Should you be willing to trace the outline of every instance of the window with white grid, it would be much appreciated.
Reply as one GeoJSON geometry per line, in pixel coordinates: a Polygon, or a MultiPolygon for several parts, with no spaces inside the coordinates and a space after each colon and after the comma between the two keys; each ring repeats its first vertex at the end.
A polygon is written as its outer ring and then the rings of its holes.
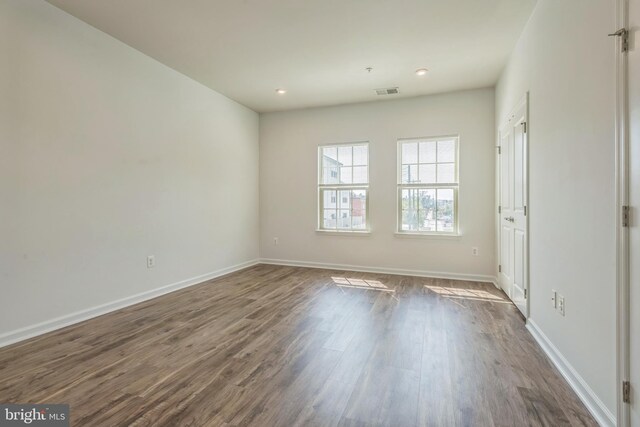
{"type": "Polygon", "coordinates": [[[458,149],[459,141],[458,137],[445,137],[410,139],[398,140],[398,183],[397,187],[398,205],[398,232],[403,233],[438,234],[457,234],[458,156],[458,149]]]}
{"type": "Polygon", "coordinates": [[[319,179],[318,188],[319,204],[318,229],[325,231],[365,232],[369,230],[368,213],[368,197],[369,175],[368,142],[359,143],[326,145],[320,146],[318,150],[319,179]]]}

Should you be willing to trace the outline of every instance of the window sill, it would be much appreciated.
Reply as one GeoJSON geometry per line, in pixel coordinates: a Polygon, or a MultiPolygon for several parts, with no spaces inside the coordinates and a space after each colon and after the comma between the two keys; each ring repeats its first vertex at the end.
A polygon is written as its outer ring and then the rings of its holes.
{"type": "Polygon", "coordinates": [[[371,232],[369,230],[361,231],[342,231],[330,230],[316,229],[316,233],[321,235],[344,236],[370,236],[371,232]]]}
{"type": "Polygon", "coordinates": [[[458,240],[463,236],[460,234],[450,234],[428,233],[401,232],[396,232],[393,234],[397,237],[406,238],[418,238],[433,239],[437,240],[439,239],[448,240],[458,240]]]}

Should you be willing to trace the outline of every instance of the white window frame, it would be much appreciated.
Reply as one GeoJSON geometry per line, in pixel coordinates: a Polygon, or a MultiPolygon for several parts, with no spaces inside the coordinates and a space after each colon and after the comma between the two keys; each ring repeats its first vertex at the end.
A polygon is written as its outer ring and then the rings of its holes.
{"type": "MultiPolygon", "coordinates": [[[[444,135],[440,136],[426,137],[402,138],[397,140],[397,221],[396,234],[401,235],[444,236],[459,236],[459,208],[458,204],[459,182],[459,163],[460,141],[459,135],[444,135]],[[441,141],[442,140],[455,140],[454,171],[454,182],[446,183],[402,183],[402,144],[406,143],[427,142],[441,141]],[[434,231],[402,230],[402,191],[407,189],[453,189],[453,214],[454,218],[452,231],[434,231]]],[[[419,150],[417,159],[418,165],[420,165],[419,150]]],[[[438,163],[436,150],[436,168],[438,163]]]]}
{"type": "MultiPolygon", "coordinates": [[[[318,208],[317,227],[316,231],[329,233],[366,234],[370,234],[370,218],[369,201],[370,195],[369,191],[370,169],[369,141],[357,141],[359,142],[336,143],[319,145],[317,153],[318,168],[318,186],[317,190],[318,208]],[[329,147],[343,147],[346,146],[354,147],[359,146],[367,146],[367,184],[322,184],[322,169],[323,149],[329,147]],[[324,209],[324,200],[322,196],[323,190],[347,190],[351,191],[356,190],[364,190],[366,194],[365,212],[366,218],[364,229],[349,229],[325,228],[323,219],[324,209]]],[[[339,206],[340,200],[339,193],[336,193],[336,202],[339,206]]]]}

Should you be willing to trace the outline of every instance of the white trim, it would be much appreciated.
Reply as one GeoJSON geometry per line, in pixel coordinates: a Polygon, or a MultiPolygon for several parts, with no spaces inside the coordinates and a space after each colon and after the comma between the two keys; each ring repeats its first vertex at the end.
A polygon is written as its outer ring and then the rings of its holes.
{"type": "Polygon", "coordinates": [[[371,231],[369,230],[358,231],[354,230],[346,230],[342,231],[331,229],[317,229],[315,230],[318,235],[337,236],[347,236],[345,237],[353,236],[364,237],[371,236],[371,231]]]}
{"type": "Polygon", "coordinates": [[[266,259],[262,258],[259,263],[264,264],[290,266],[325,269],[345,271],[364,272],[423,277],[437,278],[458,280],[496,283],[496,277],[487,275],[431,271],[402,269],[385,267],[379,267],[325,263],[293,260],[271,259],[266,259]]]}
{"type": "Polygon", "coordinates": [[[394,232],[395,237],[408,238],[417,238],[436,239],[434,240],[443,239],[449,239],[458,240],[462,238],[462,234],[456,233],[444,233],[426,232],[422,233],[418,232],[411,232],[407,231],[399,232],[394,232]]]}
{"type": "Polygon", "coordinates": [[[606,407],[587,383],[574,368],[537,325],[533,320],[528,319],[526,326],[533,337],[578,396],[583,403],[601,426],[616,426],[616,418],[612,412],[606,407]]]}
{"type": "MultiPolygon", "coordinates": [[[[616,379],[617,417],[619,426],[627,427],[631,424],[630,404],[623,403],[622,390],[622,381],[630,381],[631,364],[630,339],[630,253],[629,228],[621,225],[622,206],[629,205],[629,140],[628,69],[627,54],[621,52],[621,42],[617,36],[614,45],[616,50],[615,73],[615,171],[616,175],[615,190],[616,236],[616,379]]],[[[624,0],[617,0],[616,5],[616,28],[629,28],[628,15],[628,2],[624,0]]]]}
{"type": "MultiPolygon", "coordinates": [[[[459,214],[458,210],[459,180],[459,172],[460,134],[454,135],[447,135],[427,137],[399,138],[396,143],[396,158],[397,192],[396,233],[403,233],[402,226],[402,191],[406,189],[428,189],[436,191],[436,206],[437,204],[437,191],[440,189],[452,189],[454,193],[453,200],[453,214],[454,218],[453,227],[453,232],[425,231],[426,232],[414,231],[408,231],[413,234],[424,234],[435,235],[439,234],[448,235],[459,235],[459,214]],[[403,144],[408,143],[435,142],[453,139],[455,143],[454,168],[454,174],[455,182],[445,183],[403,183],[402,180],[402,148],[403,144]]],[[[436,173],[439,165],[436,146],[436,161],[433,163],[420,163],[419,152],[418,146],[417,159],[418,170],[421,164],[432,164],[436,166],[436,173]]],[[[441,162],[447,164],[452,162],[441,162]]],[[[437,217],[436,219],[436,229],[437,227],[437,217]]]]}
{"type": "Polygon", "coordinates": [[[258,259],[249,261],[181,281],[120,299],[104,304],[52,319],[5,333],[0,336],[0,348],[84,321],[102,315],[136,304],[194,285],[259,264],[258,259]]]}
{"type": "MultiPolygon", "coordinates": [[[[317,226],[317,231],[342,232],[349,232],[353,231],[358,232],[369,232],[371,227],[370,217],[369,202],[370,156],[369,141],[361,141],[350,143],[340,143],[319,145],[317,150],[318,156],[318,178],[317,195],[318,199],[317,226]],[[346,183],[322,184],[324,167],[323,159],[324,159],[323,149],[326,148],[336,147],[336,162],[340,161],[338,153],[341,146],[351,148],[352,158],[352,162],[351,166],[352,172],[352,182],[353,180],[353,167],[367,167],[367,174],[366,183],[346,183]],[[337,228],[338,220],[338,214],[341,203],[338,199],[339,191],[353,191],[362,190],[366,191],[365,206],[365,230],[353,229],[352,216],[350,216],[351,227],[348,229],[341,229],[337,228]],[[336,228],[324,228],[324,204],[323,191],[336,191],[336,228]],[[353,148],[359,146],[363,146],[367,148],[367,156],[366,165],[361,164],[357,165],[353,165],[353,148]]],[[[349,212],[352,213],[352,193],[350,193],[349,204],[349,212]]],[[[340,167],[338,167],[338,179],[340,181],[341,175],[340,167]]]]}

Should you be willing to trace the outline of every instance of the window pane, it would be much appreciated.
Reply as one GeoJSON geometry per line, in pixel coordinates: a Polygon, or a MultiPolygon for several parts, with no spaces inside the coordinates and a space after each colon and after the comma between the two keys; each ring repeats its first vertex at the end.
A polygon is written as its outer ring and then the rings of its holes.
{"type": "Polygon", "coordinates": [[[421,164],[419,167],[419,177],[421,183],[436,183],[436,164],[431,164],[425,165],[421,164]]]}
{"type": "Polygon", "coordinates": [[[455,162],[455,140],[446,140],[444,141],[438,141],[438,146],[437,159],[439,163],[444,162],[455,162]]]}
{"type": "Polygon", "coordinates": [[[402,210],[402,220],[401,229],[404,231],[408,231],[417,230],[417,211],[413,209],[408,210],[402,210]]]}
{"type": "Polygon", "coordinates": [[[407,165],[402,165],[401,168],[401,183],[405,184],[408,183],[409,171],[409,166],[407,165]]]}
{"type": "Polygon", "coordinates": [[[356,216],[352,214],[352,229],[357,230],[365,230],[366,228],[366,217],[364,209],[361,216],[356,216]]]}
{"type": "Polygon", "coordinates": [[[402,209],[405,210],[413,209],[417,209],[417,189],[402,189],[402,209]]]}
{"type": "Polygon", "coordinates": [[[341,229],[348,229],[351,227],[351,223],[350,212],[349,210],[340,209],[338,212],[338,228],[341,229]]]}
{"type": "Polygon", "coordinates": [[[418,218],[417,219],[418,207],[417,199],[418,193],[418,189],[403,189],[401,193],[402,195],[402,216],[401,229],[406,231],[417,230],[418,218]]]}
{"type": "Polygon", "coordinates": [[[368,170],[367,166],[356,166],[358,167],[353,167],[353,183],[368,183],[367,168],[368,170]]]}
{"type": "Polygon", "coordinates": [[[451,183],[455,182],[455,165],[451,163],[447,164],[442,164],[438,163],[437,167],[438,183],[451,183]]]}
{"type": "Polygon", "coordinates": [[[414,164],[410,165],[406,165],[408,166],[408,170],[407,183],[418,183],[419,181],[418,170],[418,166],[417,164],[414,164]]]}
{"type": "Polygon", "coordinates": [[[420,163],[436,163],[436,141],[429,141],[427,142],[421,142],[419,145],[419,157],[420,163]]]}
{"type": "Polygon", "coordinates": [[[418,231],[425,232],[436,232],[435,223],[435,213],[431,211],[420,210],[418,213],[418,231]]]}
{"type": "Polygon", "coordinates": [[[334,190],[323,190],[323,205],[325,209],[330,208],[328,209],[332,208],[335,209],[337,206],[336,191],[334,190]]]}
{"type": "Polygon", "coordinates": [[[454,189],[437,189],[437,231],[448,232],[453,232],[454,216],[454,189]]]}
{"type": "Polygon", "coordinates": [[[326,176],[324,183],[329,184],[335,184],[339,183],[339,171],[338,167],[330,167],[325,170],[326,176]]]}
{"type": "Polygon", "coordinates": [[[402,165],[401,174],[401,183],[405,184],[412,183],[416,183],[420,182],[418,178],[418,167],[417,163],[412,165],[402,165]]]}
{"type": "Polygon", "coordinates": [[[322,151],[323,153],[323,157],[327,159],[329,161],[335,163],[337,163],[337,148],[335,147],[323,147],[322,151]]]}
{"type": "Polygon", "coordinates": [[[402,164],[408,164],[417,163],[418,161],[417,154],[418,156],[418,142],[413,143],[411,142],[406,142],[401,145],[402,164]]]}
{"type": "Polygon", "coordinates": [[[339,194],[339,207],[342,209],[349,209],[350,207],[350,201],[351,191],[349,190],[342,190],[338,192],[339,194]]]}
{"type": "Polygon", "coordinates": [[[419,231],[436,231],[436,214],[435,210],[436,206],[436,189],[420,189],[418,196],[419,205],[418,220],[418,225],[419,231]]]}
{"type": "Polygon", "coordinates": [[[325,209],[323,213],[323,228],[331,229],[335,229],[336,227],[336,210],[330,209],[325,209]]]}
{"type": "Polygon", "coordinates": [[[361,189],[357,189],[359,190],[353,190],[352,193],[352,200],[355,199],[362,199],[366,200],[367,190],[361,189]]]}
{"type": "Polygon", "coordinates": [[[353,146],[353,165],[368,165],[368,146],[365,145],[353,146]]]}
{"type": "Polygon", "coordinates": [[[342,146],[338,147],[338,162],[343,166],[350,166],[353,164],[352,159],[352,146],[342,146]]]}
{"type": "Polygon", "coordinates": [[[366,229],[366,197],[367,193],[366,190],[353,190],[351,193],[351,218],[352,228],[357,229],[366,229]]]}
{"type": "Polygon", "coordinates": [[[344,184],[348,184],[352,183],[352,167],[340,167],[340,183],[344,184]]]}
{"type": "Polygon", "coordinates": [[[338,174],[339,173],[338,162],[336,159],[337,155],[337,149],[334,147],[326,147],[322,149],[323,154],[322,155],[321,164],[322,168],[321,173],[321,184],[335,184],[339,183],[339,179],[338,174]]]}

